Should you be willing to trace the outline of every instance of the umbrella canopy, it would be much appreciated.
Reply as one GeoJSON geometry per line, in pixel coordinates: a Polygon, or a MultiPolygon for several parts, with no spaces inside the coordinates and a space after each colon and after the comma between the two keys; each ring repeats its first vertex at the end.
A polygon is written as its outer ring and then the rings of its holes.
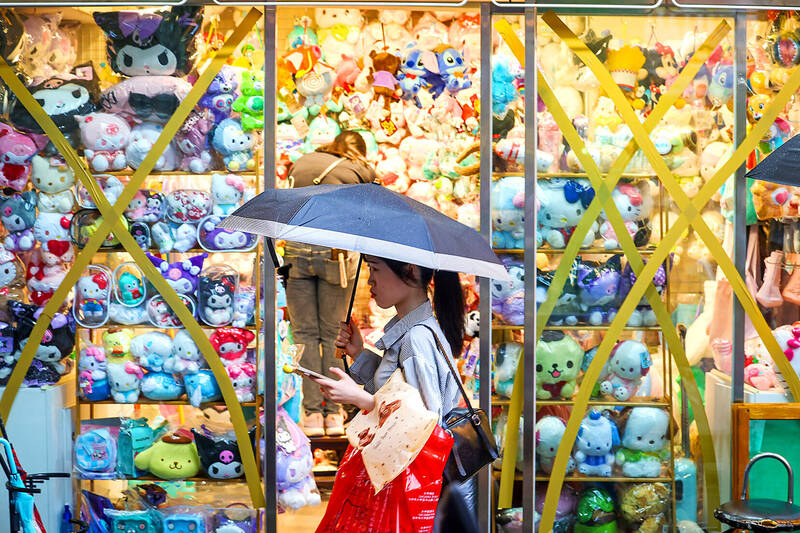
{"type": "Polygon", "coordinates": [[[747,173],[745,177],[759,180],[768,181],[785,185],[794,186],[800,186],[800,136],[794,136],[772,152],[763,160],[747,173]]]}
{"type": "Polygon", "coordinates": [[[324,185],[287,189],[276,189],[265,191],[245,204],[223,220],[218,226],[226,229],[243,231],[273,238],[337,248],[406,262],[434,269],[459,272],[497,279],[509,279],[508,273],[485,239],[476,231],[421,203],[376,184],[358,184],[354,185],[324,185]]]}

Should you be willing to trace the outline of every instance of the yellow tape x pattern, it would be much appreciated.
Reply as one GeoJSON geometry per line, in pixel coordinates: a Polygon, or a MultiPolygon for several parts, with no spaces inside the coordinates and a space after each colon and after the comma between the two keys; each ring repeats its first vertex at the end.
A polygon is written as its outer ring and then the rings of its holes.
{"type": "MultiPolygon", "coordinates": [[[[610,222],[621,239],[621,245],[635,273],[641,271],[643,262],[611,198],[611,192],[636,150],[636,143],[632,140],[615,163],[607,177],[604,181],[595,163],[588,154],[582,141],[540,72],[538,77],[539,93],[583,165],[596,192],[596,197],[575,233],[583,236],[604,205],[610,222]]],[[[688,397],[698,415],[698,424],[702,435],[709,435],[702,430],[708,427],[699,392],[666,307],[651,284],[647,282],[647,297],[667,337],[670,346],[677,346],[675,357],[683,368],[688,397]]],[[[651,130],[674,103],[718,43],[731,28],[723,21],[693,57],[669,92],[663,96],[644,124],[647,131],[651,130]]],[[[539,309],[537,338],[541,335],[564,283],[568,269],[575,257],[582,239],[577,238],[570,241],[547,297],[547,301],[539,309]]],[[[718,487],[713,446],[708,437],[703,443],[709,499],[718,502],[718,487]]],[[[515,450],[509,450],[507,444],[503,475],[501,479],[500,505],[511,497],[514,463],[506,458],[515,456],[515,450]]],[[[518,57],[525,53],[522,44],[506,24],[502,21],[496,24],[498,30],[518,57]]],[[[509,425],[519,422],[522,394],[513,398],[509,416],[509,425]]],[[[507,427],[507,436],[516,434],[517,429],[507,427]]],[[[559,491],[564,473],[556,484],[559,491]]],[[[516,379],[521,379],[521,364],[516,379]]],[[[515,441],[506,439],[515,449],[515,441]]],[[[584,375],[583,384],[589,383],[584,375]]],[[[582,409],[574,408],[582,413],[582,409]]]]}
{"type": "Polygon", "coordinates": [[[36,342],[28,342],[19,359],[0,401],[0,416],[7,418],[19,388],[47,327],[55,314],[109,233],[113,230],[125,250],[141,268],[144,274],[178,316],[204,356],[219,385],[233,424],[253,505],[257,508],[265,507],[265,500],[260,481],[259,470],[247,431],[247,427],[242,410],[224,367],[201,327],[177,294],[139,247],[122,222],[122,213],[154,167],[158,159],[223,65],[263,14],[256,9],[251,10],[220,50],[167,123],[154,146],[132,176],[113,208],[88,170],[85,163],[70,145],[53,122],[17,77],[9,65],[0,59],[0,76],[41,127],[63,156],[77,177],[86,188],[103,217],[103,221],[78,255],[65,278],[45,307],[30,336],[36,342]]]}

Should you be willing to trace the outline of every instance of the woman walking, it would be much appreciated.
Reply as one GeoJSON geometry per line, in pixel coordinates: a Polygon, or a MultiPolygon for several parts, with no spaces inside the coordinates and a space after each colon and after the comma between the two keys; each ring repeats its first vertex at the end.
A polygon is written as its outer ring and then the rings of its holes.
{"type": "MultiPolygon", "coordinates": [[[[324,375],[333,375],[329,369],[343,369],[341,360],[335,357],[335,345],[340,321],[345,314],[357,263],[356,255],[320,246],[287,242],[285,249],[285,263],[291,265],[286,285],[287,301],[295,343],[305,345],[301,365],[324,375]],[[344,259],[343,270],[339,257],[340,253],[344,259]]],[[[300,157],[293,165],[288,178],[295,188],[323,184],[345,184],[370,183],[376,180],[376,173],[366,160],[366,144],[360,133],[353,131],[342,131],[332,143],[300,157]]],[[[304,379],[303,387],[304,431],[309,436],[343,436],[343,420],[338,402],[332,398],[324,399],[318,386],[304,379]]]]}

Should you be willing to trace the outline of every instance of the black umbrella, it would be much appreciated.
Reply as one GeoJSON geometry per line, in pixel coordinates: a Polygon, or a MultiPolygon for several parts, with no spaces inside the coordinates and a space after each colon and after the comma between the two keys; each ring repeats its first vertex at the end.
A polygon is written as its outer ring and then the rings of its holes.
{"type": "Polygon", "coordinates": [[[768,155],[750,171],[745,176],[749,178],[792,186],[800,186],[800,136],[794,136],[768,155]]]}

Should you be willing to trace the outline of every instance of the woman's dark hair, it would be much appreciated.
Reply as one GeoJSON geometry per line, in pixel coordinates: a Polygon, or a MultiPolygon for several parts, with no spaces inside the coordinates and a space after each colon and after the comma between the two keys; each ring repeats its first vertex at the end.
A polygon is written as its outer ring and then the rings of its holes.
{"type": "Polygon", "coordinates": [[[427,287],[433,279],[434,287],[433,308],[437,320],[450,346],[453,357],[458,357],[462,351],[465,332],[465,302],[463,290],[457,273],[445,271],[435,271],[427,267],[417,266],[420,273],[420,278],[417,282],[410,274],[409,263],[388,259],[383,259],[389,268],[404,282],[409,285],[427,287]]]}
{"type": "Polygon", "coordinates": [[[343,157],[368,167],[366,159],[367,147],[364,139],[358,131],[344,130],[336,136],[336,138],[329,144],[320,147],[315,151],[323,152],[343,157]]]}

